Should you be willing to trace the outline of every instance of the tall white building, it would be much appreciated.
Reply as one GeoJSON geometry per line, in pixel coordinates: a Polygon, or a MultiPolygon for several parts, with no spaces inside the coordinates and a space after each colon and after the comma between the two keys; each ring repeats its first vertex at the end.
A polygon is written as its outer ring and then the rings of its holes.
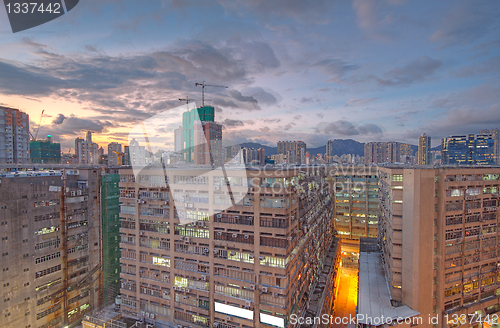
{"type": "Polygon", "coordinates": [[[92,142],[92,138],[91,131],[88,130],[85,141],[83,138],[79,137],[75,139],[75,153],[77,156],[79,164],[98,164],[99,160],[99,148],[98,144],[92,142]]]}
{"type": "Polygon", "coordinates": [[[29,144],[30,140],[29,133],[29,115],[20,111],[17,109],[0,106],[0,163],[13,164],[26,164],[30,163],[30,153],[29,144]]]}

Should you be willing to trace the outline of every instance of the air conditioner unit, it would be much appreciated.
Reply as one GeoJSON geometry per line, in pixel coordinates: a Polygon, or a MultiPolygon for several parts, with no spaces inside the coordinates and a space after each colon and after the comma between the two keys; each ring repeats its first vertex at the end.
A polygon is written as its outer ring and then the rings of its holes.
{"type": "Polygon", "coordinates": [[[222,232],[218,231],[220,232],[217,232],[217,235],[220,236],[222,235],[222,232]]]}
{"type": "Polygon", "coordinates": [[[230,315],[229,317],[228,315],[226,318],[227,321],[230,321],[231,319],[230,315]]]}
{"type": "Polygon", "coordinates": [[[209,248],[204,248],[204,253],[208,253],[209,252],[209,248]]]}
{"type": "Polygon", "coordinates": [[[165,200],[164,205],[168,205],[168,202],[166,201],[165,200]]]}
{"type": "Polygon", "coordinates": [[[235,214],[234,219],[238,220],[236,219],[239,219],[239,217],[240,216],[236,215],[235,214]]]}
{"type": "Polygon", "coordinates": [[[187,203],[183,203],[183,207],[185,207],[186,208],[188,204],[187,203]]]}
{"type": "Polygon", "coordinates": [[[255,285],[254,284],[250,284],[249,288],[252,290],[255,290],[255,285]]]}
{"type": "Polygon", "coordinates": [[[261,261],[265,259],[265,256],[259,256],[259,260],[261,260],[261,261]]]}
{"type": "Polygon", "coordinates": [[[202,281],[207,281],[207,276],[206,275],[202,275],[201,278],[202,281]]]}
{"type": "Polygon", "coordinates": [[[214,322],[213,325],[213,327],[217,327],[215,328],[219,327],[219,323],[218,322],[214,322]]]}
{"type": "Polygon", "coordinates": [[[219,251],[215,249],[213,251],[214,254],[218,254],[219,251]]]}
{"type": "Polygon", "coordinates": [[[183,299],[186,300],[187,298],[187,296],[183,296],[183,299]]]}
{"type": "Polygon", "coordinates": [[[230,256],[235,256],[236,254],[236,252],[232,251],[230,252],[230,256]]]}
{"type": "Polygon", "coordinates": [[[149,318],[150,317],[150,313],[146,312],[145,313],[145,317],[149,318]]]}
{"type": "Polygon", "coordinates": [[[204,226],[204,222],[200,221],[196,223],[199,224],[197,225],[201,227],[204,226]]]}
{"type": "Polygon", "coordinates": [[[250,260],[251,259],[254,259],[254,255],[249,255],[250,260]]]}
{"type": "Polygon", "coordinates": [[[221,218],[222,216],[222,214],[217,214],[217,218],[221,218]]]}
{"type": "Polygon", "coordinates": [[[189,243],[190,242],[190,238],[189,237],[185,237],[184,239],[185,243],[189,243]]]}
{"type": "Polygon", "coordinates": [[[236,238],[239,236],[235,233],[233,233],[232,236],[232,238],[236,238]]]}
{"type": "Polygon", "coordinates": [[[194,206],[194,204],[190,203],[188,204],[188,208],[193,208],[194,206]]]}
{"type": "Polygon", "coordinates": [[[249,239],[249,235],[244,235],[244,239],[249,239]]]}
{"type": "Polygon", "coordinates": [[[252,302],[248,301],[245,302],[247,303],[245,303],[248,308],[250,308],[252,306],[252,302]]]}
{"type": "Polygon", "coordinates": [[[174,286],[171,288],[175,291],[178,289],[176,288],[178,287],[174,286]]]}
{"type": "Polygon", "coordinates": [[[183,241],[184,240],[184,236],[180,236],[180,240],[183,241]]]}
{"type": "Polygon", "coordinates": [[[141,236],[145,234],[145,232],[141,231],[139,233],[140,237],[141,236]]]}
{"type": "Polygon", "coordinates": [[[141,203],[141,200],[139,199],[137,199],[137,203],[141,203]]]}
{"type": "Polygon", "coordinates": [[[263,293],[267,293],[268,291],[268,287],[262,287],[262,289],[263,293]]]}
{"type": "Polygon", "coordinates": [[[186,293],[190,293],[190,289],[186,288],[185,291],[186,293]]]}
{"type": "Polygon", "coordinates": [[[151,319],[155,319],[155,314],[151,313],[150,316],[151,319]]]}
{"type": "Polygon", "coordinates": [[[169,279],[169,275],[165,275],[164,278],[165,279],[169,279]]]}

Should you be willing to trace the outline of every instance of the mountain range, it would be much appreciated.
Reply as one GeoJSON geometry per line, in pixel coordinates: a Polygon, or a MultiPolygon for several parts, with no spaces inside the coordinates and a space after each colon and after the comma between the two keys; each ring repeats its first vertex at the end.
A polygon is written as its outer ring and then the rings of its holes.
{"type": "MultiPolygon", "coordinates": [[[[362,156],[364,156],[364,143],[359,142],[351,139],[333,139],[333,154],[339,156],[346,154],[352,154],[362,156]]],[[[261,148],[265,149],[265,155],[268,156],[277,154],[277,147],[273,147],[267,146],[257,143],[251,142],[241,143],[240,146],[247,148],[254,148],[256,149],[261,148]]],[[[312,156],[318,154],[326,154],[326,145],[315,148],[307,148],[307,150],[312,156]]],[[[418,152],[418,146],[412,145],[411,146],[414,155],[418,152]]],[[[441,150],[441,146],[436,146],[430,150],[441,150]]]]}

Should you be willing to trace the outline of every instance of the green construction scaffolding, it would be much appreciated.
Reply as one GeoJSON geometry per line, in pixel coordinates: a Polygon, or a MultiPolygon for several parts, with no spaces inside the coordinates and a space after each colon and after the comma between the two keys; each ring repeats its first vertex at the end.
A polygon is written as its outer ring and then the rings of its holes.
{"type": "Polygon", "coordinates": [[[102,232],[103,244],[103,284],[104,288],[103,295],[103,301],[105,305],[112,302],[119,293],[120,271],[120,249],[119,244],[120,240],[119,231],[120,226],[119,215],[120,208],[119,203],[120,192],[119,188],[120,174],[108,174],[103,176],[102,181],[102,202],[102,232]]]}

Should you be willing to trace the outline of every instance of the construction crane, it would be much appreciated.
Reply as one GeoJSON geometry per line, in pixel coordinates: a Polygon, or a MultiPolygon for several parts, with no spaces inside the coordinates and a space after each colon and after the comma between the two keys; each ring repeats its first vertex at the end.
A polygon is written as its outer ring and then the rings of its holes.
{"type": "Polygon", "coordinates": [[[35,133],[34,140],[37,140],[38,133],[40,128],[44,112],[44,110],[42,110],[38,126],[35,133]]]}
{"type": "Polygon", "coordinates": [[[187,105],[188,103],[189,105],[190,98],[189,100],[189,96],[186,96],[186,98],[179,98],[179,101],[185,101],[187,105]]]}
{"type": "Polygon", "coordinates": [[[117,165],[122,165],[122,159],[124,155],[124,154],[113,150],[112,152],[116,154],[118,159],[117,165]]]}
{"type": "Polygon", "coordinates": [[[209,86],[213,87],[217,87],[228,88],[228,86],[216,85],[210,85],[205,83],[205,81],[201,82],[203,83],[195,83],[195,86],[201,86],[202,88],[202,107],[204,107],[204,99],[205,87],[209,86]]]}

